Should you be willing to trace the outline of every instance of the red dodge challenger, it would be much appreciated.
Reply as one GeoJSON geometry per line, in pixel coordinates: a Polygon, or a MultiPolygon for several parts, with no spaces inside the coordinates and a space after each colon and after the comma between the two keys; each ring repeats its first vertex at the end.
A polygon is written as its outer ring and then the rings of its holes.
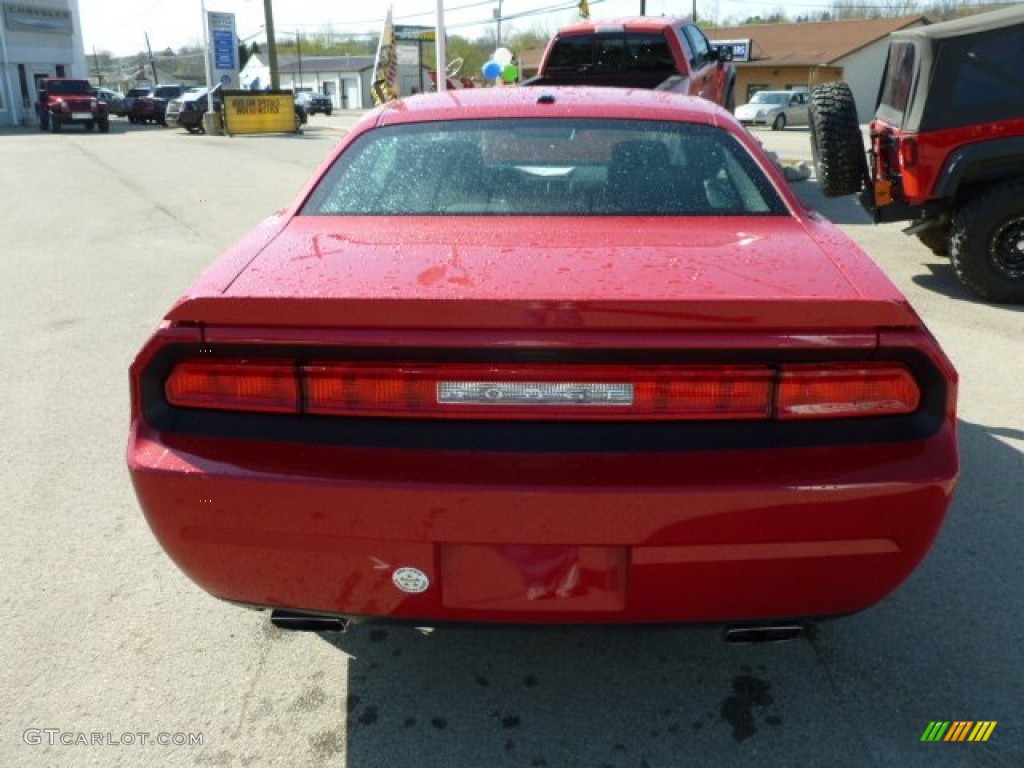
{"type": "Polygon", "coordinates": [[[956,372],[907,300],[847,236],[798,201],[773,163],[731,115],[706,101],[663,92],[570,88],[503,88],[422,95],[374,110],[344,139],[289,209],[270,218],[219,258],[170,311],[131,367],[132,414],[127,463],[145,516],[168,555],[201,587],[224,600],[277,611],[279,619],[388,620],[415,622],[568,623],[718,622],[758,630],[866,609],[898,586],[925,556],[946,514],[958,471],[955,428],[956,372]]]}

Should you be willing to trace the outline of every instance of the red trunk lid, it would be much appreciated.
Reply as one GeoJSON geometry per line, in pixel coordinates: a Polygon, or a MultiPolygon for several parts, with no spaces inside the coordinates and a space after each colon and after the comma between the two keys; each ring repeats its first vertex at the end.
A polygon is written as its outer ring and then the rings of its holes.
{"type": "Polygon", "coordinates": [[[793,330],[843,330],[916,326],[920,323],[896,288],[828,222],[788,217],[656,218],[504,218],[463,216],[402,218],[296,217],[275,238],[269,229],[258,230],[223,260],[213,265],[169,315],[170,320],[226,325],[376,328],[486,328],[557,327],[582,329],[793,330]]]}

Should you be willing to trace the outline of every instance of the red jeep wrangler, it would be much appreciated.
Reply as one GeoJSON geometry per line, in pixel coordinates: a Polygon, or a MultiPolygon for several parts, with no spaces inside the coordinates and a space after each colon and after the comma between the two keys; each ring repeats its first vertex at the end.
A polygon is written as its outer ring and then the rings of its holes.
{"type": "Polygon", "coordinates": [[[36,106],[40,130],[50,129],[54,133],[59,132],[64,124],[80,124],[90,131],[98,126],[100,131],[105,133],[109,131],[109,113],[107,104],[94,98],[91,84],[86,79],[48,78],[39,80],[38,89],[39,96],[36,106]]]}
{"type": "Polygon", "coordinates": [[[1018,6],[946,22],[892,33],[874,120],[870,124],[870,148],[866,157],[852,95],[846,83],[827,83],[811,89],[811,141],[820,187],[827,196],[860,193],[860,201],[877,222],[911,221],[906,233],[915,235],[937,255],[948,255],[959,281],[981,298],[995,302],[1024,303],[1024,7],[1018,6]]]}

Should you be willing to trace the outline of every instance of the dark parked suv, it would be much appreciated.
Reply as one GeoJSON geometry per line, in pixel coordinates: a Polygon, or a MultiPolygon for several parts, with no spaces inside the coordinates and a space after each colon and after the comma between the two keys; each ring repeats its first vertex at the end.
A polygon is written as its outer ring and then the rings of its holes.
{"type": "Polygon", "coordinates": [[[317,92],[300,92],[296,94],[296,102],[301,103],[308,115],[314,115],[320,113],[330,117],[333,110],[333,103],[330,95],[317,92]]]}
{"type": "Polygon", "coordinates": [[[129,120],[133,123],[144,123],[151,122],[166,125],[166,109],[169,101],[181,98],[187,89],[182,85],[162,85],[154,87],[146,96],[138,97],[132,102],[129,114],[129,120]]]}
{"type": "Polygon", "coordinates": [[[959,281],[983,299],[998,302],[1024,303],[1024,7],[1019,6],[892,33],[874,120],[870,124],[870,148],[866,156],[851,92],[846,83],[827,83],[811,89],[811,137],[819,183],[824,193],[831,196],[859,193],[860,202],[878,222],[911,221],[905,232],[914,235],[938,255],[948,255],[959,281]]]}

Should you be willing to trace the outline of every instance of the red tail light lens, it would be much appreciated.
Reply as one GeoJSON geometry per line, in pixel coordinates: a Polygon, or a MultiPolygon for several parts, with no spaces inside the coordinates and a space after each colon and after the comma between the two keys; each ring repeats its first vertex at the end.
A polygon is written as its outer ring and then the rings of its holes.
{"type": "Polygon", "coordinates": [[[197,408],[292,413],[299,412],[299,388],[295,362],[285,361],[236,359],[212,361],[198,360],[185,360],[175,366],[166,382],[165,391],[168,400],[172,405],[197,408]]]}
{"type": "Polygon", "coordinates": [[[175,365],[164,386],[168,403],[180,407],[282,413],[394,418],[562,420],[712,420],[823,419],[908,414],[919,408],[920,390],[911,373],[901,364],[888,363],[722,366],[607,366],[447,364],[388,364],[323,361],[301,365],[294,360],[186,359],[175,365]]]}
{"type": "Polygon", "coordinates": [[[911,373],[904,366],[889,364],[852,364],[827,366],[816,365],[800,366],[784,366],[780,373],[777,397],[777,419],[805,419],[876,416],[912,413],[918,408],[921,393],[911,373]]]}
{"type": "Polygon", "coordinates": [[[918,159],[918,146],[916,140],[912,138],[901,138],[899,145],[899,153],[901,166],[906,169],[911,169],[916,166],[918,159]]]}
{"type": "Polygon", "coordinates": [[[307,412],[357,416],[392,416],[422,418],[605,419],[645,420],[769,418],[773,376],[770,368],[759,366],[714,367],[708,368],[645,367],[617,370],[613,367],[534,366],[523,368],[507,366],[450,365],[399,367],[321,362],[302,367],[307,384],[307,412]]]}

